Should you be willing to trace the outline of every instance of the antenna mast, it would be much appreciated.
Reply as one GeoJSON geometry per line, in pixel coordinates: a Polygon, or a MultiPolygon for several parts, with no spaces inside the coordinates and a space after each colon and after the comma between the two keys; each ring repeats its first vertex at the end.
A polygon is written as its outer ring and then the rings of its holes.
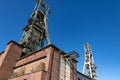
{"type": "Polygon", "coordinates": [[[20,41],[20,44],[24,47],[23,52],[26,54],[30,53],[29,54],[35,51],[44,46],[45,41],[46,39],[48,46],[50,43],[50,41],[48,33],[48,22],[47,24],[48,20],[48,13],[50,12],[49,10],[49,6],[47,5],[45,0],[37,0],[37,2],[33,12],[32,13],[32,14],[28,21],[28,25],[23,29],[24,31],[22,38],[20,41]]]}
{"type": "Polygon", "coordinates": [[[96,66],[95,66],[92,52],[92,49],[89,43],[85,43],[84,46],[85,57],[84,62],[83,72],[81,72],[94,80],[97,80],[96,71],[96,66]]]}

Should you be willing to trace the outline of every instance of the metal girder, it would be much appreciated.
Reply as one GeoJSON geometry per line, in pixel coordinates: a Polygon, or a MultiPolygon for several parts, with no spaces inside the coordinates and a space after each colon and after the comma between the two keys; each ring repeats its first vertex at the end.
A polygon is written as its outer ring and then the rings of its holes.
{"type": "Polygon", "coordinates": [[[48,14],[49,8],[45,1],[43,0],[38,0],[34,9],[34,11],[33,11],[31,16],[28,21],[28,25],[24,28],[24,32],[21,41],[20,39],[20,44],[23,45],[24,49],[23,50],[24,53],[28,54],[33,52],[37,50],[39,50],[37,49],[44,46],[44,44],[45,39],[47,40],[47,44],[50,44],[51,43],[49,38],[48,31],[48,23],[47,25],[48,18],[48,14]]]}

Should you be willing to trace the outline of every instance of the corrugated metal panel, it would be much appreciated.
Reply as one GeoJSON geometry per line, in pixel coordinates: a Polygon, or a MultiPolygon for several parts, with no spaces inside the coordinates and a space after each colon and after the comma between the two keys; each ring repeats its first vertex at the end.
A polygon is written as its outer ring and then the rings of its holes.
{"type": "Polygon", "coordinates": [[[65,80],[64,76],[65,74],[65,61],[63,57],[61,57],[60,66],[60,76],[59,80],[65,80]]]}
{"type": "Polygon", "coordinates": [[[61,56],[60,67],[60,75],[59,80],[70,80],[70,65],[68,63],[68,61],[67,63],[65,58],[62,57],[64,56],[61,56]]]}
{"type": "Polygon", "coordinates": [[[70,80],[70,66],[67,61],[66,59],[66,75],[65,80],[70,80]]]}

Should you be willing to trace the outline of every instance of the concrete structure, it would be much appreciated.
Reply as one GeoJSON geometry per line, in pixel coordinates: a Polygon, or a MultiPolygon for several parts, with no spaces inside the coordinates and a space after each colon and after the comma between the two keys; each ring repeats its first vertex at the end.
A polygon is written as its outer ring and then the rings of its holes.
{"type": "Polygon", "coordinates": [[[63,55],[67,54],[61,50],[53,45],[52,44],[42,48],[37,51],[34,52],[30,54],[26,55],[22,57],[19,56],[22,55],[22,50],[23,48],[17,43],[13,41],[10,41],[7,46],[6,50],[1,54],[0,55],[0,80],[77,80],[76,63],[78,62],[74,59],[69,59],[63,55]]]}

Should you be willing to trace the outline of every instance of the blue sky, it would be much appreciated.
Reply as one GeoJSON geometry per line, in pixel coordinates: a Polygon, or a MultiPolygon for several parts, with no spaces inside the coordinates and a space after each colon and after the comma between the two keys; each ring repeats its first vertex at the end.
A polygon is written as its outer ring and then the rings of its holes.
{"type": "MultiPolygon", "coordinates": [[[[51,40],[51,42],[59,48],[66,52],[69,52],[75,50],[79,53],[80,53],[80,58],[78,58],[79,62],[77,67],[79,71],[82,71],[84,56],[83,44],[84,42],[88,42],[91,44],[94,57],[97,68],[97,72],[98,78],[100,80],[120,80],[119,74],[120,70],[120,57],[120,28],[120,1],[116,0],[48,0],[51,2],[49,2],[51,6],[51,13],[49,16],[49,32],[51,40]]],[[[22,32],[23,27],[27,24],[27,21],[31,14],[35,5],[36,1],[37,0],[0,0],[0,51],[3,51],[5,48],[7,43],[11,40],[13,40],[19,42],[20,39],[23,31],[22,32]]]]}

